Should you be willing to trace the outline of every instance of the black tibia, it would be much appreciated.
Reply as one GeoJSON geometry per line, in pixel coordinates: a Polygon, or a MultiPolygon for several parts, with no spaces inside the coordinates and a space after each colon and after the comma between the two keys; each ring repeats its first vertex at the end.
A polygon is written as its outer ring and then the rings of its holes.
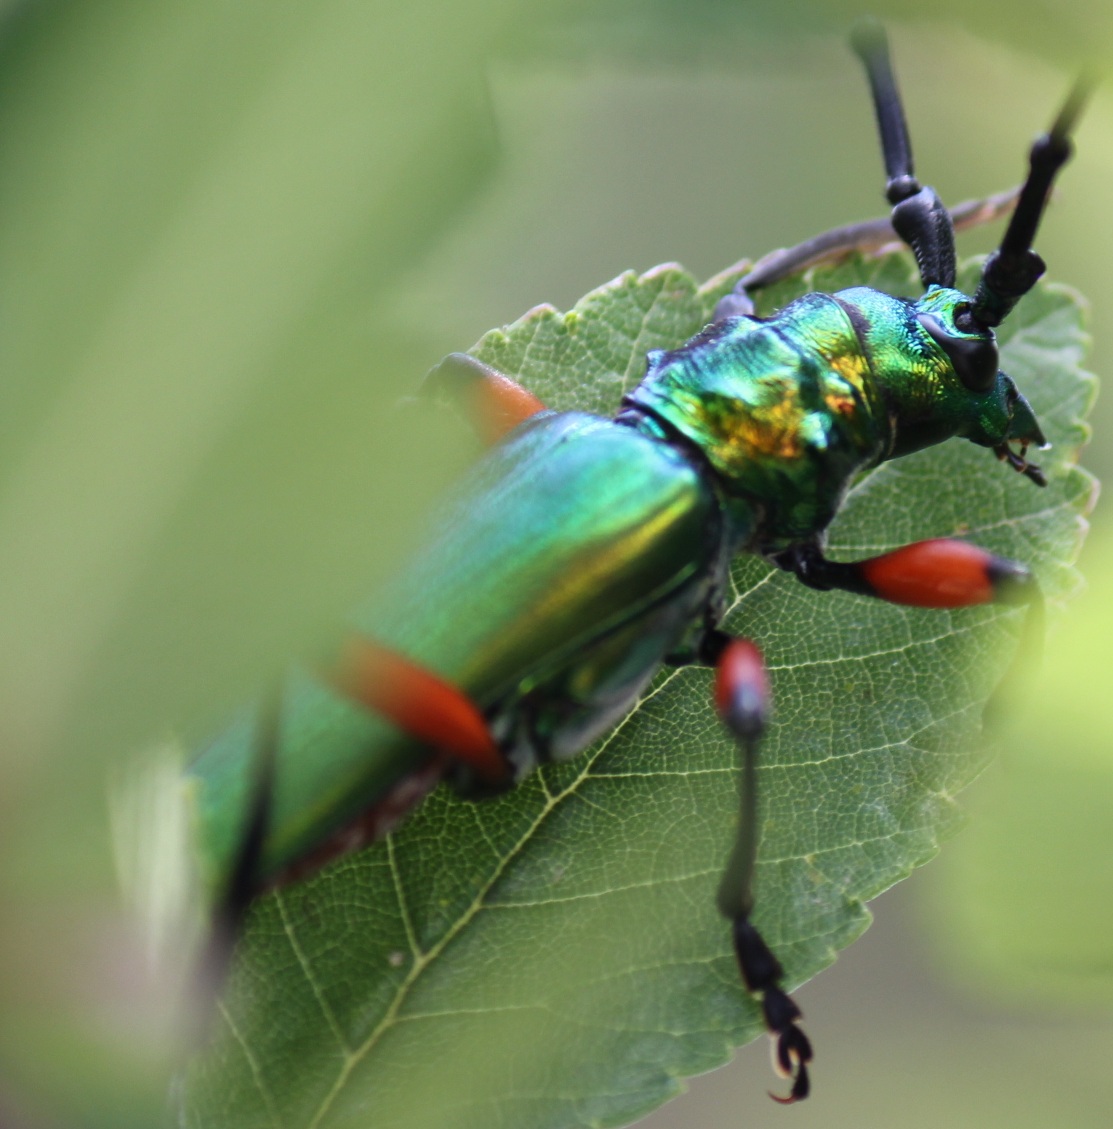
{"type": "Polygon", "coordinates": [[[970,315],[979,326],[995,327],[1008,315],[1019,299],[1033,287],[1045,270],[1045,263],[1032,247],[1055,176],[1072,154],[1070,135],[1092,86],[1092,79],[1084,76],[1076,82],[1050,130],[1035,141],[1029,155],[1030,169],[1016,208],[999,248],[987,258],[970,315]]]}
{"type": "Polygon", "coordinates": [[[260,864],[273,810],[276,763],[280,731],[281,691],[277,689],[261,708],[256,734],[256,746],[241,835],[224,888],[220,892],[213,910],[209,934],[198,958],[197,973],[199,1006],[193,1018],[195,1030],[189,1034],[195,1042],[202,1042],[206,1036],[211,1007],[226,980],[235,946],[241,934],[249,906],[262,891],[260,864]]]}
{"type": "Polygon", "coordinates": [[[962,541],[944,539],[912,543],[877,557],[855,562],[832,562],[814,545],[797,546],[772,558],[775,564],[816,590],[836,589],[871,596],[899,605],[935,608],[955,608],[993,602],[1027,608],[1019,642],[1006,672],[986,703],[983,719],[987,727],[994,728],[1008,715],[1005,706],[1030,682],[1038,668],[1044,637],[1044,603],[1038,580],[1027,566],[962,541]]]}
{"type": "Polygon", "coordinates": [[[836,589],[869,596],[878,595],[862,574],[859,562],[835,562],[826,558],[821,549],[814,545],[801,545],[777,554],[772,559],[773,563],[782,570],[793,573],[803,584],[816,590],[825,591],[836,589]]]}
{"type": "Polygon", "coordinates": [[[823,591],[837,589],[909,606],[953,608],[993,602],[1032,607],[1043,604],[1037,580],[1025,564],[994,554],[968,542],[951,539],[933,539],[907,544],[875,557],[852,562],[830,561],[816,544],[797,545],[771,558],[776,566],[795,575],[804,585],[823,591]]]}
{"type": "Polygon", "coordinates": [[[954,231],[950,215],[934,189],[921,185],[914,175],[911,148],[900,97],[891,68],[887,36],[881,25],[868,21],[858,26],[852,37],[852,46],[865,65],[873,99],[887,176],[886,197],[893,206],[892,219],[894,229],[914,252],[924,287],[936,284],[949,287],[954,285],[956,267],[954,231]]]}
{"type": "Polygon", "coordinates": [[[793,1080],[788,1097],[771,1096],[784,1104],[807,1098],[810,1086],[807,1065],[812,1059],[811,1044],[796,1022],[802,1017],[799,1009],[782,987],[783,968],[749,918],[754,904],[752,889],[758,842],[757,773],[758,748],[767,724],[770,703],[766,675],[760,653],[753,644],[716,630],[708,633],[701,649],[700,660],[716,668],[715,701],[717,712],[735,738],[742,752],[741,808],[738,833],[719,888],[717,902],[721,913],[731,922],[733,945],[743,981],[750,992],[760,998],[765,1025],[773,1042],[774,1066],[780,1074],[793,1080]]]}

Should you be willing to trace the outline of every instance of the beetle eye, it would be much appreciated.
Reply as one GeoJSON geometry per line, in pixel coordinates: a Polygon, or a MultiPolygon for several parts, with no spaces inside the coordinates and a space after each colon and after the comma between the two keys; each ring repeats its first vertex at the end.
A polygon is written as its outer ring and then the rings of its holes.
{"type": "Polygon", "coordinates": [[[983,331],[987,328],[973,317],[971,306],[963,303],[954,310],[953,323],[958,331],[965,334],[975,334],[983,331]]]}
{"type": "Polygon", "coordinates": [[[987,337],[969,338],[956,337],[948,333],[936,319],[928,315],[919,315],[919,322],[946,354],[963,385],[972,392],[983,395],[995,385],[999,360],[996,342],[991,331],[987,337]]]}

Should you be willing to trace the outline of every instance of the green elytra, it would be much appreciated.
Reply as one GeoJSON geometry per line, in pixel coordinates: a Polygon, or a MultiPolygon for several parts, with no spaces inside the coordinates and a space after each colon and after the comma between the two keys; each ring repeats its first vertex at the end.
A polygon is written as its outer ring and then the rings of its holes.
{"type": "MultiPolygon", "coordinates": [[[[1038,592],[1025,566],[981,553],[970,572],[969,553],[932,564],[916,544],[872,561],[836,564],[823,556],[823,535],[855,478],[869,467],[956,436],[989,448],[1039,485],[1044,480],[1025,452],[1044,441],[1030,406],[998,366],[993,330],[1044,270],[1031,246],[1051,181],[1070,153],[1068,137],[1082,100],[1078,91],[1032,151],[1032,169],[1001,247],[988,261],[974,297],[955,290],[951,218],[933,191],[916,182],[883,34],[868,28],[855,41],[873,85],[895,228],[916,254],[926,293],[912,302],[866,288],[805,295],[766,320],[754,316],[751,294],[814,258],[815,240],[743,278],[706,330],[675,350],[649,353],[646,374],[613,421],[577,412],[539,412],[515,428],[479,462],[436,517],[430,539],[405,570],[351,619],[352,632],[406,658],[458,689],[480,712],[514,782],[540,763],[574,756],[625,714],[662,663],[713,665],[725,688],[718,712],[743,749],[742,827],[719,894],[719,907],[732,924],[743,980],[761,1002],[781,1067],[794,1078],[790,1101],[807,1096],[810,1045],[795,1023],[800,1014],[780,986],[781,968],[749,921],[756,838],[754,768],[767,708],[763,678],[743,661],[730,666],[731,641],[719,628],[733,555],[759,553],[809,585],[940,607],[935,580],[959,582],[962,603],[1005,598],[1038,606],[1038,592]]],[[[252,895],[379,835],[443,773],[466,793],[481,790],[467,765],[443,764],[403,726],[357,703],[327,675],[306,666],[289,673],[271,710],[250,708],[187,768],[202,873],[218,907],[235,923],[252,895]]],[[[436,372],[438,385],[461,389],[501,377],[468,358],[448,358],[436,372]]]]}

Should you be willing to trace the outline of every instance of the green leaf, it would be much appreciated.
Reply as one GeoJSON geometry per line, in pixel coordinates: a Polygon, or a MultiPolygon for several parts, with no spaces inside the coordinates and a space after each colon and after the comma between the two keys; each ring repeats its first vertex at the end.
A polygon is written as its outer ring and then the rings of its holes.
{"type": "MultiPolygon", "coordinates": [[[[262,900],[251,919],[215,1045],[188,1076],[183,1123],[189,1126],[571,1126],[621,1124],[679,1091],[679,1077],[713,1068],[763,1029],[754,1003],[742,988],[713,890],[736,827],[737,753],[710,710],[708,671],[663,671],[638,707],[613,733],[570,764],[538,772],[513,794],[483,806],[458,801],[442,789],[388,842],[343,860],[315,879],[262,900]]],[[[812,592],[753,558],[738,563],[727,627],[759,640],[770,667],[777,711],[760,767],[762,834],[755,920],[797,985],[827,965],[869,924],[864,903],[931,857],[960,819],[955,797],[987,761],[981,709],[1013,653],[1019,613],[985,608],[946,612],[899,608],[845,594],[812,592]]],[[[1051,482],[1043,492],[969,444],[955,442],[882,467],[856,485],[831,533],[833,552],[848,559],[928,536],[961,535],[1033,565],[1053,604],[1069,596],[1093,480],[1074,464],[1095,382],[1078,368],[1085,343],[1078,297],[1060,286],[1042,286],[1027,299],[1002,332],[1004,365],[1030,397],[1054,446],[1044,464],[1051,482]]],[[[667,264],[639,277],[630,272],[588,295],[568,314],[540,306],[472,350],[535,389],[550,406],[613,413],[623,393],[640,379],[648,349],[675,346],[700,329],[736,272],[699,287],[681,268],[667,264]]],[[[897,293],[916,291],[907,257],[853,262],[780,285],[767,299],[776,306],[801,291],[871,283],[897,293]]]]}

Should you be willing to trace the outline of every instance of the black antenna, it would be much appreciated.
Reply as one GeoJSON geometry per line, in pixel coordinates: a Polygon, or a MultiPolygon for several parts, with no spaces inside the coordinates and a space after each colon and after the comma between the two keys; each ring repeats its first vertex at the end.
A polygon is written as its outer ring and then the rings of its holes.
{"type": "Polygon", "coordinates": [[[1083,75],[1075,83],[1050,129],[1033,143],[1029,154],[1030,172],[1021,190],[1017,205],[998,250],[992,253],[986,261],[971,310],[971,317],[982,327],[996,327],[1009,314],[1021,297],[1031,289],[1044,272],[1045,263],[1032,247],[1055,177],[1074,150],[1069,136],[1094,85],[1093,76],[1083,75]]]}
{"type": "Polygon", "coordinates": [[[890,204],[895,204],[919,191],[921,187],[914,175],[912,153],[903,107],[892,70],[887,35],[883,27],[874,21],[866,21],[857,25],[851,34],[851,45],[864,64],[870,84],[888,179],[886,194],[890,204]]]}
{"type": "Polygon", "coordinates": [[[915,254],[924,288],[934,284],[949,287],[955,285],[956,261],[953,225],[949,213],[933,188],[922,187],[914,175],[911,148],[902,105],[891,66],[888,39],[882,26],[871,19],[858,25],[851,36],[852,47],[862,60],[870,83],[887,176],[886,196],[892,206],[892,224],[896,232],[915,254]]]}

